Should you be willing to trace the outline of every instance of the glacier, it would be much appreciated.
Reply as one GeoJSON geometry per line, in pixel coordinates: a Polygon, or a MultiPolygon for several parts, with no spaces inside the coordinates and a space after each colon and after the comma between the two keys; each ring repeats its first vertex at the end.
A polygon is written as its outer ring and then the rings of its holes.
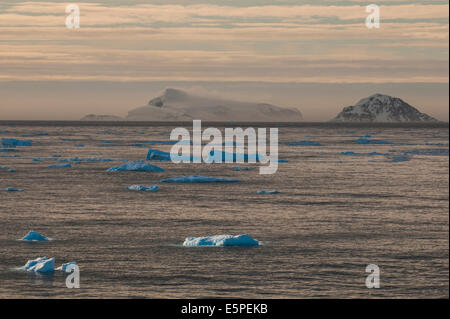
{"type": "Polygon", "coordinates": [[[242,246],[258,246],[262,244],[250,236],[246,234],[242,234],[244,235],[239,235],[235,236],[231,235],[219,235],[203,237],[187,237],[183,243],[183,246],[188,247],[219,247],[242,246]]]}
{"type": "Polygon", "coordinates": [[[120,166],[110,168],[106,171],[110,172],[131,171],[135,171],[154,172],[164,172],[164,169],[161,168],[155,165],[144,163],[146,162],[140,161],[133,161],[127,163],[120,166]]]}

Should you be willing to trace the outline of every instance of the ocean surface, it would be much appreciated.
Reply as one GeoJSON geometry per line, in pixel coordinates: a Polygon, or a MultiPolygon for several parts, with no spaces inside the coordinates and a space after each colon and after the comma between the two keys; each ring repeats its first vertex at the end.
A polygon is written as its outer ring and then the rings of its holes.
{"type": "Polygon", "coordinates": [[[0,298],[212,298],[231,297],[254,298],[449,298],[449,125],[364,125],[310,124],[284,125],[268,124],[264,127],[279,127],[279,158],[289,162],[280,164],[275,175],[259,175],[259,164],[176,164],[169,162],[153,163],[165,169],[163,173],[139,172],[105,172],[108,168],[123,164],[127,160],[144,160],[149,148],[169,151],[172,145],[148,143],[169,140],[170,130],[178,125],[192,129],[192,124],[44,122],[0,122],[0,137],[34,141],[31,146],[16,147],[17,151],[0,151],[0,165],[17,170],[0,169],[0,188],[13,187],[25,190],[21,192],[0,191],[0,298]],[[52,275],[38,275],[17,270],[29,260],[44,256],[56,258],[56,265],[75,260],[80,268],[80,289],[67,289],[65,283],[66,273],[56,272],[52,275]],[[248,234],[264,244],[258,247],[190,248],[181,246],[185,238],[218,234],[248,234]],[[240,183],[194,184],[174,184],[158,183],[162,178],[196,175],[238,178],[240,183]],[[381,271],[379,289],[366,289],[367,264],[377,264],[381,271]],[[72,168],[51,168],[47,166],[72,157],[106,159],[114,161],[72,163],[72,168]],[[16,241],[31,230],[35,230],[53,239],[49,242],[31,243],[16,241]],[[125,189],[132,184],[150,185],[159,184],[159,192],[133,192],[125,189]],[[317,146],[288,145],[300,141],[320,142],[317,146]],[[278,195],[258,195],[258,190],[280,190],[278,195]],[[234,167],[253,167],[247,171],[235,171],[234,167]]]}

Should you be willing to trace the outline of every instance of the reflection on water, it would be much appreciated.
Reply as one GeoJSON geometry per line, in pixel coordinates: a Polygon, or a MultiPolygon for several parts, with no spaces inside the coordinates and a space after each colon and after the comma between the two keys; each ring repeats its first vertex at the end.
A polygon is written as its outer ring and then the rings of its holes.
{"type": "Polygon", "coordinates": [[[24,188],[23,192],[0,192],[0,297],[26,298],[31,297],[147,297],[151,298],[222,297],[298,298],[407,297],[448,297],[448,205],[448,127],[379,126],[303,125],[280,126],[280,157],[289,162],[280,164],[277,174],[268,176],[258,175],[259,170],[235,170],[233,164],[188,164],[154,163],[165,169],[165,173],[125,172],[108,173],[105,169],[122,164],[122,159],[137,160],[145,158],[149,146],[168,152],[171,145],[151,145],[144,142],[168,139],[172,127],[152,125],[103,126],[72,123],[64,126],[49,123],[31,126],[0,124],[1,137],[23,138],[22,134],[49,133],[33,137],[33,147],[19,147],[18,157],[0,157],[0,166],[14,168],[17,172],[0,171],[0,188],[9,187],[24,188]],[[66,289],[65,284],[66,273],[57,272],[51,277],[10,270],[25,264],[27,260],[44,256],[56,258],[56,266],[74,260],[80,265],[81,289],[66,289]],[[246,233],[265,244],[255,248],[187,248],[180,246],[186,237],[246,233]],[[184,175],[201,175],[241,179],[242,183],[224,184],[160,184],[161,179],[184,175]],[[381,269],[381,289],[368,290],[365,286],[367,264],[377,264],[381,269]],[[72,168],[56,169],[47,166],[72,157],[85,158],[110,158],[112,162],[88,162],[72,163],[72,168]],[[32,245],[17,240],[32,229],[56,240],[32,245]],[[133,184],[160,185],[159,192],[131,192],[124,188],[133,184]],[[394,144],[360,144],[353,141],[371,132],[373,139],[388,141],[394,144]],[[394,163],[389,154],[405,154],[412,154],[409,160],[394,163]],[[259,195],[257,191],[274,188],[281,193],[276,195],[259,195]],[[320,142],[320,146],[288,144],[304,140],[320,142]]]}

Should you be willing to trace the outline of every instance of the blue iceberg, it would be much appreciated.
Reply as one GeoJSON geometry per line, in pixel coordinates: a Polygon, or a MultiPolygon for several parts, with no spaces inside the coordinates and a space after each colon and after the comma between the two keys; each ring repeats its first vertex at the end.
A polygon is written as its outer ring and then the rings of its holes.
{"type": "Polygon", "coordinates": [[[61,265],[61,266],[56,269],[56,270],[60,270],[66,272],[70,272],[76,265],[77,267],[77,263],[72,261],[72,262],[65,263],[61,265]]]}
{"type": "Polygon", "coordinates": [[[261,190],[256,193],[260,194],[277,194],[281,193],[277,190],[261,190]]]}
{"type": "Polygon", "coordinates": [[[120,166],[114,167],[111,168],[107,170],[108,172],[129,171],[135,171],[156,172],[164,172],[164,170],[156,165],[148,164],[142,161],[132,161],[134,162],[129,162],[120,166]]]}
{"type": "Polygon", "coordinates": [[[25,241],[48,241],[49,239],[45,236],[39,233],[34,231],[30,231],[27,235],[20,239],[20,240],[25,241]]]}
{"type": "Polygon", "coordinates": [[[70,168],[72,167],[70,163],[66,163],[68,164],[53,164],[48,166],[48,167],[53,168],[70,168]]]}
{"type": "Polygon", "coordinates": [[[0,188],[0,190],[12,192],[17,192],[24,191],[24,189],[19,189],[11,187],[7,187],[9,188],[0,188]]]}
{"type": "Polygon", "coordinates": [[[21,140],[10,138],[2,138],[1,143],[4,147],[8,147],[27,146],[32,146],[32,141],[30,140],[21,140]]]}
{"type": "Polygon", "coordinates": [[[381,144],[385,145],[390,144],[394,144],[391,142],[380,140],[371,139],[365,138],[360,138],[354,141],[357,143],[362,144],[381,144]]]}
{"type": "Polygon", "coordinates": [[[241,182],[237,179],[231,178],[219,178],[215,177],[199,176],[185,176],[181,177],[178,177],[166,179],[161,180],[161,182],[170,183],[208,183],[227,182],[241,182]]]}
{"type": "Polygon", "coordinates": [[[55,258],[40,257],[34,260],[30,260],[20,269],[22,269],[29,272],[41,273],[45,274],[46,273],[52,273],[54,272],[54,268],[55,258]]]}
{"type": "Polygon", "coordinates": [[[12,168],[11,168],[7,170],[9,171],[8,172],[12,173],[16,172],[16,169],[12,168]]]}
{"type": "Polygon", "coordinates": [[[154,192],[159,190],[159,189],[158,185],[154,184],[156,185],[150,186],[135,185],[127,186],[126,188],[127,190],[136,191],[150,191],[154,192]]]}
{"type": "Polygon", "coordinates": [[[183,246],[188,247],[209,247],[244,246],[258,246],[262,244],[250,236],[246,234],[243,235],[239,235],[235,236],[231,235],[219,235],[204,237],[190,237],[185,239],[183,246]]]}

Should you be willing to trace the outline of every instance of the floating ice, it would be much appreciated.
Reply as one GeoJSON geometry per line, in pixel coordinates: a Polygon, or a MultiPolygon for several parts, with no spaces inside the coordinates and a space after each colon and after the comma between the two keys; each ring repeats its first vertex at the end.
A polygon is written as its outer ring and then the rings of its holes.
{"type": "Polygon", "coordinates": [[[393,162],[402,162],[409,161],[411,160],[411,156],[404,154],[398,154],[400,155],[388,156],[387,157],[388,159],[393,162]]]}
{"type": "Polygon", "coordinates": [[[185,239],[183,246],[190,247],[212,246],[213,247],[238,246],[257,246],[262,245],[258,241],[254,239],[250,236],[246,234],[240,235],[235,236],[231,235],[219,235],[204,237],[190,237],[185,239]]]}
{"type": "Polygon", "coordinates": [[[30,231],[27,235],[20,239],[20,240],[25,241],[48,241],[49,239],[45,236],[39,233],[34,231],[30,231]]]}
{"type": "Polygon", "coordinates": [[[136,161],[132,162],[129,162],[120,166],[116,167],[112,167],[106,171],[112,172],[123,171],[135,171],[156,172],[164,172],[164,170],[156,165],[148,164],[142,161],[136,161]]]}
{"type": "Polygon", "coordinates": [[[249,171],[253,169],[254,168],[245,167],[241,168],[237,167],[233,169],[236,171],[249,171]]]}
{"type": "Polygon", "coordinates": [[[178,177],[161,180],[161,182],[170,183],[206,183],[225,182],[241,182],[237,179],[231,178],[219,178],[215,177],[197,176],[184,176],[182,177],[178,177]]]}
{"type": "Polygon", "coordinates": [[[44,273],[53,273],[54,271],[54,266],[55,258],[40,257],[34,260],[30,260],[21,268],[24,270],[29,272],[44,273]]]}
{"type": "Polygon", "coordinates": [[[320,142],[316,142],[312,141],[303,140],[299,142],[288,142],[287,145],[290,146],[321,146],[321,144],[320,142]]]}
{"type": "Polygon", "coordinates": [[[357,143],[362,144],[392,144],[394,143],[386,141],[380,140],[374,140],[366,138],[360,138],[354,141],[357,143]]]}
{"type": "Polygon", "coordinates": [[[46,133],[32,133],[30,134],[24,134],[20,136],[25,137],[30,137],[43,136],[47,136],[50,134],[46,133]]]}
{"type": "MultiPolygon", "coordinates": [[[[155,149],[149,149],[146,159],[148,160],[159,161],[171,161],[171,153],[162,151],[155,149]]],[[[179,155],[175,154],[178,160],[189,162],[193,162],[194,160],[194,156],[190,155],[191,156],[183,155],[179,155]]]]}
{"type": "Polygon", "coordinates": [[[367,153],[356,153],[351,151],[349,152],[341,152],[341,155],[359,156],[382,156],[387,155],[387,154],[375,152],[367,153]]]}
{"type": "Polygon", "coordinates": [[[277,190],[261,190],[256,193],[260,194],[277,194],[281,193],[277,190]]]}
{"type": "Polygon", "coordinates": [[[135,185],[127,186],[126,189],[134,191],[150,191],[154,192],[159,190],[159,189],[158,185],[154,184],[156,185],[150,186],[135,185]]]}
{"type": "Polygon", "coordinates": [[[8,172],[12,173],[16,172],[16,169],[12,168],[11,168],[7,170],[9,171],[8,172]]]}
{"type": "Polygon", "coordinates": [[[0,148],[0,152],[16,152],[19,150],[8,148],[0,148]]]}
{"type": "Polygon", "coordinates": [[[113,160],[109,158],[81,158],[75,157],[68,160],[71,162],[88,162],[92,163],[101,162],[112,162],[113,160]]]}
{"type": "Polygon", "coordinates": [[[24,191],[24,189],[19,189],[11,187],[7,187],[9,188],[0,188],[0,190],[12,192],[17,192],[24,191]]]}
{"type": "Polygon", "coordinates": [[[86,145],[82,144],[78,144],[74,145],[74,147],[83,147],[86,145]]]}
{"type": "Polygon", "coordinates": [[[426,149],[418,150],[420,149],[416,149],[412,150],[406,151],[404,153],[408,155],[415,155],[434,156],[449,156],[449,150],[447,149],[426,149]]]}
{"type": "Polygon", "coordinates": [[[72,167],[70,163],[66,163],[68,164],[53,164],[48,166],[48,167],[53,168],[70,168],[72,167]]]}
{"type": "Polygon", "coordinates": [[[60,270],[65,272],[69,272],[70,271],[76,266],[77,266],[77,263],[72,261],[72,262],[65,263],[61,265],[61,266],[56,269],[56,270],[60,270]]]}
{"type": "Polygon", "coordinates": [[[30,140],[21,140],[10,138],[2,138],[1,143],[4,147],[8,147],[25,146],[30,146],[32,145],[32,141],[30,140]]]}
{"type": "Polygon", "coordinates": [[[217,151],[217,155],[215,150],[212,150],[209,155],[208,160],[207,158],[206,162],[211,163],[216,157],[217,156],[224,164],[228,158],[232,159],[232,162],[236,162],[239,160],[243,160],[243,162],[247,162],[250,160],[259,161],[264,160],[264,156],[257,154],[235,153],[224,152],[222,151],[217,151]]]}

